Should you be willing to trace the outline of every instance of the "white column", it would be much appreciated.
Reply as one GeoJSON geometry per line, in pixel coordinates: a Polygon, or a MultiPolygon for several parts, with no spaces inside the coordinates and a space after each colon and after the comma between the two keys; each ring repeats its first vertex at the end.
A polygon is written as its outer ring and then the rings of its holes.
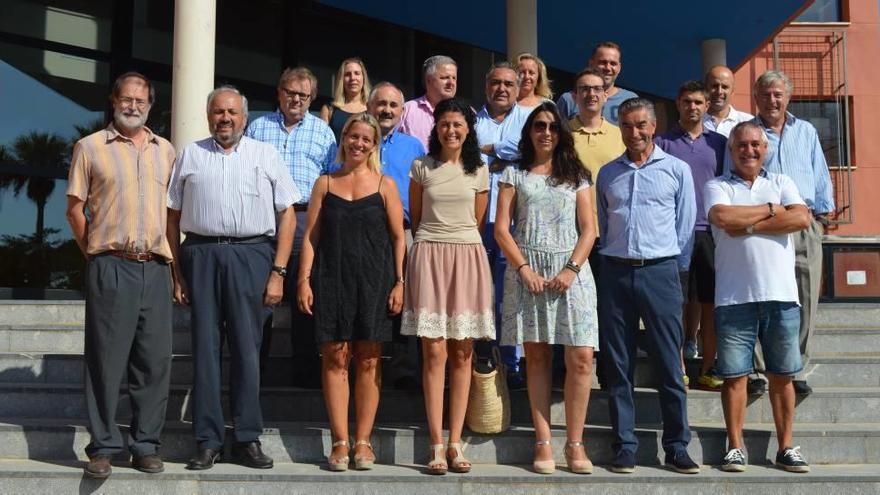
{"type": "Polygon", "coordinates": [[[703,73],[705,74],[712,67],[718,65],[727,65],[726,52],[726,39],[713,38],[715,39],[707,39],[702,42],[702,51],[703,73]]]}
{"type": "Polygon", "coordinates": [[[180,150],[184,146],[194,141],[208,136],[206,113],[206,99],[214,85],[214,74],[216,19],[216,0],[175,0],[172,89],[172,123],[171,140],[176,149],[180,150]]]}
{"type": "Polygon", "coordinates": [[[538,55],[537,20],[537,0],[507,0],[506,4],[507,12],[507,54],[510,59],[523,51],[538,55]]]}

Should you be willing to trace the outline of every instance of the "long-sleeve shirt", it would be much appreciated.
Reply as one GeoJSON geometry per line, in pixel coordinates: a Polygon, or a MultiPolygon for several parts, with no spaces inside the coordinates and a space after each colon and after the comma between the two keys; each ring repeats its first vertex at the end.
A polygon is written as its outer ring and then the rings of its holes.
{"type": "Polygon", "coordinates": [[[600,239],[600,253],[607,256],[636,259],[652,259],[675,256],[680,271],[688,271],[693,243],[693,231],[696,215],[695,195],[691,171],[687,164],[654,146],[651,154],[644,164],[638,166],[627,157],[626,153],[601,168],[596,182],[600,239]]]}

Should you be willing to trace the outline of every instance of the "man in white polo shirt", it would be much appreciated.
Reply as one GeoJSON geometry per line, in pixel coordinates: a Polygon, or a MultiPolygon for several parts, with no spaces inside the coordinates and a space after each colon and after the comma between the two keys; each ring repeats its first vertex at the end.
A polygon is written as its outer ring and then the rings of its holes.
{"type": "Polygon", "coordinates": [[[800,196],[796,185],[788,176],[766,172],[763,168],[768,146],[767,136],[758,124],[745,122],[735,126],[730,135],[729,148],[734,166],[730,173],[707,182],[704,192],[706,208],[716,242],[715,257],[716,282],[715,289],[715,313],[717,340],[717,374],[724,378],[722,398],[729,448],[720,468],[725,471],[743,471],[745,467],[743,428],[746,409],[748,375],[753,372],[753,353],[757,340],[762,345],[769,384],[770,397],[779,446],[775,465],[790,472],[809,472],[809,466],[796,447],[792,447],[792,428],[795,409],[795,394],[791,378],[802,369],[799,345],[800,314],[795,273],[795,252],[790,234],[808,228],[811,219],[809,210],[800,196]]]}

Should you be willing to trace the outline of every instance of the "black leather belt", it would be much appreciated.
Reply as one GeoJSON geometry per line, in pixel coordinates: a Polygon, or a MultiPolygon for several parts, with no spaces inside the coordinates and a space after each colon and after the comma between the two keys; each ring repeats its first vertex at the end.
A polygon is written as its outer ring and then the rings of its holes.
{"type": "Polygon", "coordinates": [[[204,236],[192,233],[186,233],[186,242],[198,244],[257,244],[271,241],[271,237],[264,235],[260,235],[248,237],[232,237],[210,236],[204,236]]]}
{"type": "Polygon", "coordinates": [[[622,258],[606,255],[606,258],[613,262],[618,264],[637,267],[655,265],[667,261],[675,259],[673,256],[650,259],[638,259],[622,258]]]}

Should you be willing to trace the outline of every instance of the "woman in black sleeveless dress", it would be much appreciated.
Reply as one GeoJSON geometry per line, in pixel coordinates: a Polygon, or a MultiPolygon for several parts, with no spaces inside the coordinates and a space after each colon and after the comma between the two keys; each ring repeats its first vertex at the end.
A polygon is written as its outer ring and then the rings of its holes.
{"type": "Polygon", "coordinates": [[[375,459],[370,442],[371,433],[378,405],[381,383],[380,362],[381,344],[391,339],[393,317],[401,312],[403,301],[403,262],[405,251],[402,204],[394,181],[380,173],[379,144],[381,133],[376,119],[362,112],[351,117],[344,127],[337,160],[343,164],[338,172],[321,177],[315,184],[310,201],[298,277],[298,302],[301,312],[314,315],[316,336],[322,355],[322,383],[333,439],[333,449],[327,460],[332,471],[345,471],[349,464],[348,412],[349,408],[349,361],[355,358],[355,400],[358,404],[354,442],[354,461],[356,469],[370,469],[375,459]]]}
{"type": "Polygon", "coordinates": [[[335,78],[333,92],[333,100],[321,108],[320,117],[329,124],[338,144],[341,138],[343,127],[352,115],[366,111],[368,99],[371,89],[369,78],[363,61],[358,58],[348,58],[341,63],[335,78]]]}

